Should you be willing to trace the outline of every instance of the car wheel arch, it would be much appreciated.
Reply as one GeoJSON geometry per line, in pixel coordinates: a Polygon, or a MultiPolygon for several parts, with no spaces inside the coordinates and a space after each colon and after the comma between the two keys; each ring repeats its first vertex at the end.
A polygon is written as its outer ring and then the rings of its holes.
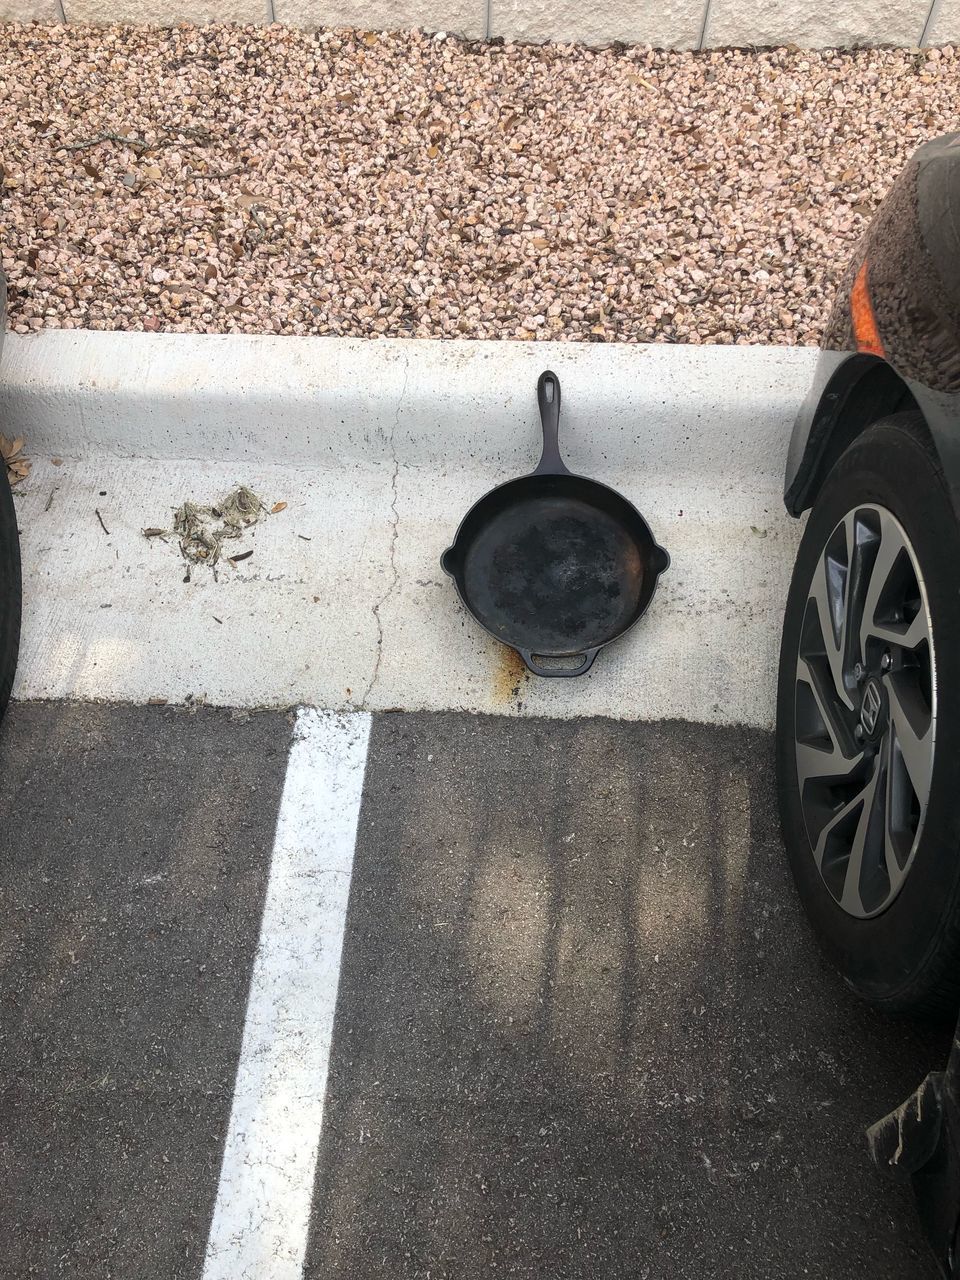
{"type": "Polygon", "coordinates": [[[917,428],[926,434],[936,449],[936,442],[922,411],[907,382],[888,361],[874,356],[859,354],[850,357],[836,370],[820,396],[801,465],[786,497],[787,509],[796,516],[812,507],[832,467],[861,434],[880,420],[903,411],[917,414],[917,428]]]}

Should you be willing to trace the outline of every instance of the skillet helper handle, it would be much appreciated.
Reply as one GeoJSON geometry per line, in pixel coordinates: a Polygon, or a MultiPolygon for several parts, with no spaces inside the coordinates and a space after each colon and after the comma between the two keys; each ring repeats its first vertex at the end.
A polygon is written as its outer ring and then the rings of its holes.
{"type": "Polygon", "coordinates": [[[544,371],[538,379],[537,392],[543,438],[543,446],[542,455],[535,474],[568,474],[568,470],[562,460],[559,447],[559,419],[561,396],[559,379],[552,371],[544,371]]]}
{"type": "Polygon", "coordinates": [[[578,665],[569,667],[547,666],[541,665],[536,655],[530,650],[519,649],[518,651],[527,668],[534,674],[541,677],[570,678],[585,674],[591,667],[602,646],[598,646],[587,650],[581,655],[573,655],[573,658],[578,660],[578,665]]]}

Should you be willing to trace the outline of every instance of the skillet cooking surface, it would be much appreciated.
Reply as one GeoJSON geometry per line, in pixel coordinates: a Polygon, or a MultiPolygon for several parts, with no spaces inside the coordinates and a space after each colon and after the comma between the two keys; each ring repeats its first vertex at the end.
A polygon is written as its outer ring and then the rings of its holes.
{"type": "Polygon", "coordinates": [[[535,493],[512,502],[491,516],[477,531],[467,549],[463,565],[463,590],[472,611],[488,629],[511,645],[543,655],[570,655],[607,642],[627,628],[637,615],[644,573],[642,550],[622,521],[580,497],[535,493]]]}

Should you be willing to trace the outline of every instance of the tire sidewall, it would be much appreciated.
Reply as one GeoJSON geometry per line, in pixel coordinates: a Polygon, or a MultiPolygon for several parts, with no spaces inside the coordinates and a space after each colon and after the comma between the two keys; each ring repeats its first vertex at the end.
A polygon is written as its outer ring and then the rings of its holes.
{"type": "Polygon", "coordinates": [[[872,427],[852,445],[833,468],[810,515],[798,553],[785,614],[778,686],[777,735],[778,792],[784,840],[797,888],[808,915],[848,982],[863,996],[892,1008],[920,1004],[938,986],[956,953],[945,945],[960,909],[960,574],[960,532],[943,477],[930,446],[918,435],[913,415],[901,415],[872,427]],[[913,546],[925,582],[932,623],[937,715],[933,772],[926,816],[912,866],[901,890],[890,906],[877,916],[863,921],[845,913],[830,895],[814,863],[801,808],[795,758],[795,676],[800,627],[815,566],[832,531],[851,509],[867,502],[885,507],[900,521],[913,546]]]}
{"type": "Polygon", "coordinates": [[[16,669],[19,645],[21,618],[21,566],[16,512],[12,495],[6,475],[6,469],[0,459],[0,717],[8,703],[16,669]]]}

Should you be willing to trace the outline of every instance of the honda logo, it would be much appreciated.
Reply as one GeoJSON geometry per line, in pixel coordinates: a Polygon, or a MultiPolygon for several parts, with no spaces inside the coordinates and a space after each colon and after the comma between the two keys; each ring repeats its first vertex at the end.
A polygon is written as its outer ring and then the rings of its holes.
{"type": "Polygon", "coordinates": [[[864,689],[860,715],[861,723],[866,734],[871,737],[876,729],[882,706],[882,695],[880,687],[876,680],[870,680],[864,689]]]}

